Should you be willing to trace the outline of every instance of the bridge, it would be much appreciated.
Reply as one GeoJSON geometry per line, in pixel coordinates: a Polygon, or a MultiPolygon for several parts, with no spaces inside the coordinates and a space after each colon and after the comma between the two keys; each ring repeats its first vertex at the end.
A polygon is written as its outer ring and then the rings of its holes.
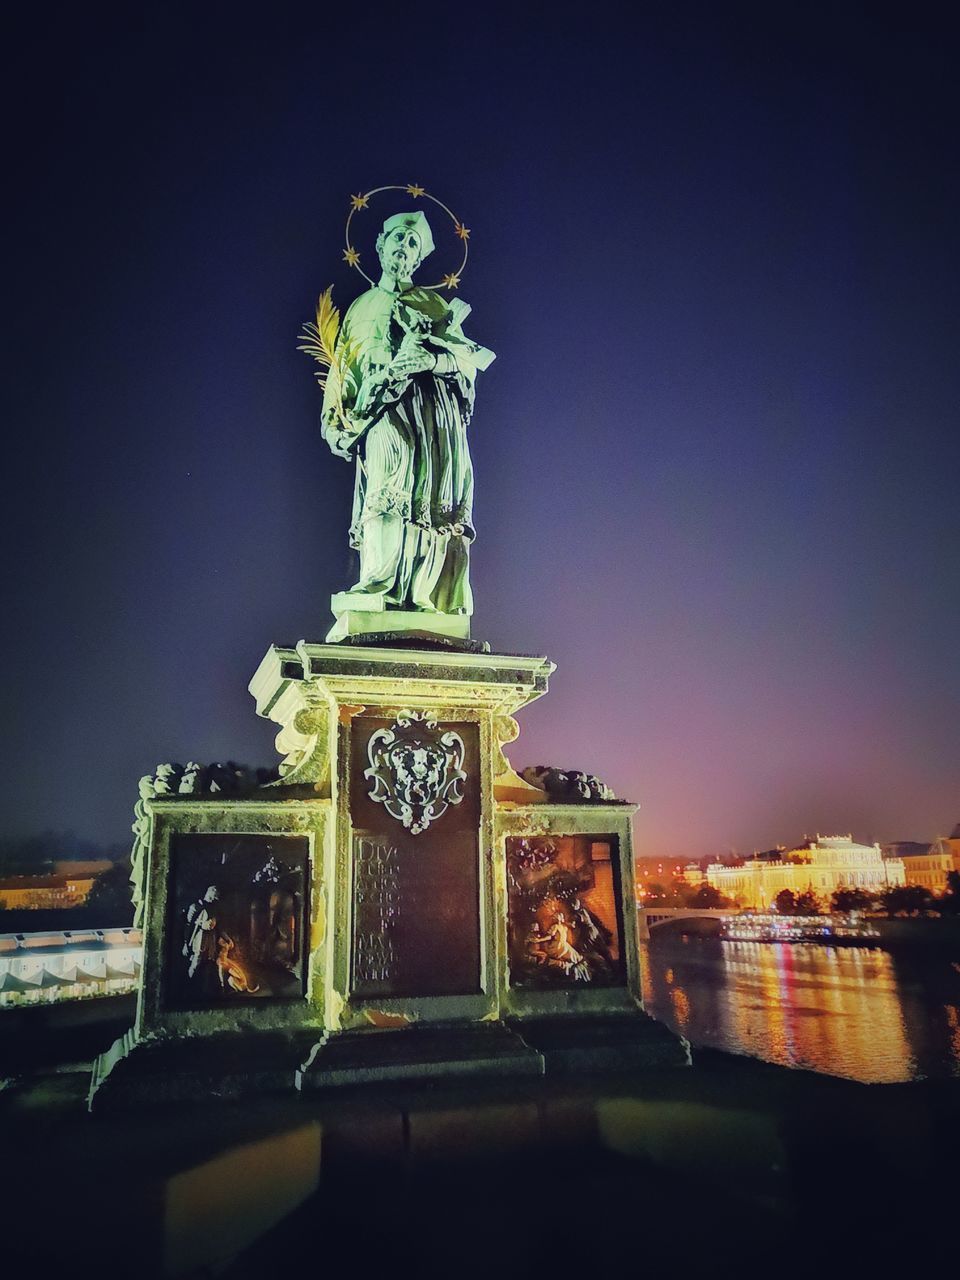
{"type": "Polygon", "coordinates": [[[638,936],[641,941],[649,940],[652,929],[678,919],[707,918],[724,920],[737,913],[729,909],[685,908],[674,908],[644,907],[638,904],[638,936]]]}

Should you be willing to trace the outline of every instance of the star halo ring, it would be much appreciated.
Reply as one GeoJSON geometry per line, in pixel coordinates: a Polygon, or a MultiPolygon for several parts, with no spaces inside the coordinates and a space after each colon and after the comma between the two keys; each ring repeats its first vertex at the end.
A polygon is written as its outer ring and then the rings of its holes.
{"type": "Polygon", "coordinates": [[[453,223],[456,234],[463,244],[463,256],[457,269],[435,284],[424,285],[419,287],[437,290],[443,288],[450,290],[457,288],[468,258],[468,239],[470,231],[444,203],[417,184],[385,185],[350,198],[351,207],[346,222],[344,259],[352,268],[356,269],[372,287],[377,284],[359,265],[360,256],[351,242],[351,225],[356,214],[367,208],[371,197],[383,192],[398,191],[417,199],[429,200],[443,210],[453,223]]]}

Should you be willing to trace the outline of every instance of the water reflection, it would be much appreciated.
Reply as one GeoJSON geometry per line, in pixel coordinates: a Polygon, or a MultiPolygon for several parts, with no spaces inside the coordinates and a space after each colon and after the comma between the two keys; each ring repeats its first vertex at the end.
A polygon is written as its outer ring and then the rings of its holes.
{"type": "Polygon", "coordinates": [[[922,955],[896,956],[878,949],[838,948],[809,944],[775,944],[662,935],[641,946],[641,967],[645,1002],[649,1011],[694,1043],[748,1054],[784,1065],[803,1067],[870,1082],[892,1082],[927,1077],[960,1076],[960,968],[948,960],[922,955]]]}

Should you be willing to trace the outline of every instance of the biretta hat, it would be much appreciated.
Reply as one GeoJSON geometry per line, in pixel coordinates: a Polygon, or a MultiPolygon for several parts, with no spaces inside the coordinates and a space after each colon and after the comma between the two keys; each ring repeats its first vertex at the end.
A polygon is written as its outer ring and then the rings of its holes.
{"type": "Polygon", "coordinates": [[[424,214],[419,211],[398,213],[387,218],[383,225],[383,232],[387,233],[399,226],[410,228],[419,236],[421,244],[421,260],[430,254],[435,247],[433,238],[429,224],[424,214]]]}

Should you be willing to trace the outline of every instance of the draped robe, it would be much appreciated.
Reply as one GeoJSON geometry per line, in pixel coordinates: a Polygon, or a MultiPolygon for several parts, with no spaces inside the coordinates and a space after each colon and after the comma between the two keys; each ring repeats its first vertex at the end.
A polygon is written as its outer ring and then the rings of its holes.
{"type": "Polygon", "coordinates": [[[494,354],[464,337],[461,326],[470,309],[458,299],[448,302],[432,290],[412,286],[396,293],[380,285],[365,292],[348,309],[338,337],[338,358],[327,380],[322,416],[323,434],[336,453],[355,452],[357,463],[350,541],[360,554],[360,577],[350,592],[381,596],[384,607],[446,613],[472,614],[472,597],[469,580],[469,547],[473,537],[473,475],[466,430],[472,413],[476,372],[490,364],[494,354]],[[387,369],[403,343],[421,345],[437,358],[434,369],[396,380],[387,369]]]}

